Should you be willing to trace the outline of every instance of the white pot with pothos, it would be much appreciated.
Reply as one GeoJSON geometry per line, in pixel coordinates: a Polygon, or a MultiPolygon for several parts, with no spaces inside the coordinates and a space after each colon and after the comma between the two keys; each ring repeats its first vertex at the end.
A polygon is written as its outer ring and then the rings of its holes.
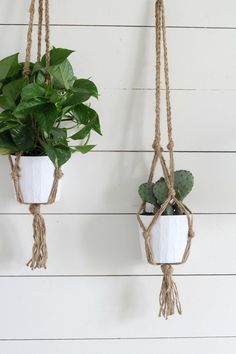
{"type": "MultiPolygon", "coordinates": [[[[53,185],[54,179],[55,166],[50,159],[46,156],[21,156],[19,161],[19,165],[20,169],[19,172],[20,176],[19,183],[23,198],[24,202],[29,204],[36,203],[40,204],[47,203],[53,185]]],[[[59,180],[58,185],[57,194],[55,200],[56,201],[60,200],[61,190],[61,180],[59,180]]],[[[15,163],[15,156],[12,156],[13,163],[15,163]]]]}

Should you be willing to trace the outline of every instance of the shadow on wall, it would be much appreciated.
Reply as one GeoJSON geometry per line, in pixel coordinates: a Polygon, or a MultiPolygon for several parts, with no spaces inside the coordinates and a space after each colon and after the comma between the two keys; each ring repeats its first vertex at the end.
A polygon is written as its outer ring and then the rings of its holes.
{"type": "MultiPolygon", "coordinates": [[[[137,198],[135,199],[135,203],[132,207],[132,211],[137,210],[140,202],[137,191],[140,183],[140,175],[142,180],[146,180],[149,168],[144,159],[144,154],[137,153],[133,153],[133,157],[131,161],[128,153],[120,152],[119,154],[119,158],[115,167],[110,177],[116,187],[116,190],[110,190],[108,185],[107,195],[110,199],[111,196],[121,192],[126,189],[125,186],[130,184],[130,180],[133,181],[132,185],[134,190],[130,193],[134,195],[137,194],[137,198]],[[126,157],[132,162],[128,166],[126,157]]],[[[126,141],[129,141],[130,146],[135,146],[135,141],[141,141],[143,138],[143,130],[144,124],[149,124],[149,122],[145,121],[144,112],[144,104],[138,115],[134,114],[136,102],[136,98],[135,91],[132,91],[135,93],[131,97],[127,112],[127,118],[123,127],[121,125],[120,134],[120,140],[119,145],[126,147],[126,141]]],[[[133,75],[133,82],[136,82],[136,77],[141,75],[144,67],[146,67],[145,61],[146,62],[148,54],[147,46],[150,44],[145,41],[146,37],[145,31],[141,31],[141,35],[139,39],[139,44],[137,52],[135,55],[137,59],[136,66],[130,75],[133,75]]],[[[148,21],[150,10],[147,6],[145,16],[148,21]]],[[[124,89],[131,90],[135,90],[139,88],[132,87],[124,89]]],[[[130,195],[126,195],[125,198],[130,199],[130,195]]],[[[116,203],[115,197],[112,203],[116,203]]],[[[150,148],[152,143],[150,140],[150,148]]],[[[154,117],[150,118],[154,120],[154,117]]]]}
{"type": "Polygon", "coordinates": [[[80,231],[81,235],[81,239],[78,247],[83,249],[85,258],[89,264],[90,269],[98,269],[100,273],[105,274],[119,274],[124,271],[128,272],[141,261],[141,253],[139,243],[138,229],[135,216],[125,215],[108,215],[104,216],[93,216],[84,223],[80,231]],[[115,219],[118,223],[113,223],[115,219]]]}

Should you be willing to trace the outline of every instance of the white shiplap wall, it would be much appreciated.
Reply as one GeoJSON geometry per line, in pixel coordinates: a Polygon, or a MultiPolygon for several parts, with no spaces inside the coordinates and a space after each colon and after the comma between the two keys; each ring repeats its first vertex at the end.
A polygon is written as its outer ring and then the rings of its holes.
{"type": "MultiPolygon", "coordinates": [[[[166,354],[181,353],[234,354],[236,350],[236,259],[235,255],[236,243],[236,138],[235,104],[236,100],[236,41],[235,0],[166,0],[170,65],[176,155],[176,168],[190,169],[195,177],[195,189],[186,201],[195,214],[196,236],[187,265],[176,267],[175,273],[185,313],[165,321],[157,317],[157,304],[161,278],[160,269],[141,263],[135,214],[138,206],[137,186],[146,178],[152,156],[151,147],[154,119],[154,0],[51,0],[52,42],[56,46],[66,47],[76,50],[71,59],[79,77],[91,77],[99,85],[101,96],[96,108],[100,112],[104,136],[100,138],[93,137],[98,149],[86,156],[77,155],[65,166],[64,189],[61,202],[44,208],[48,231],[49,262],[47,270],[32,272],[23,265],[32,251],[31,220],[26,208],[15,203],[10,180],[7,159],[0,157],[0,315],[0,354],[121,354],[166,354]]],[[[25,41],[28,0],[0,0],[0,57],[23,50],[25,41]]],[[[162,136],[166,144],[166,133],[162,136]]]]}

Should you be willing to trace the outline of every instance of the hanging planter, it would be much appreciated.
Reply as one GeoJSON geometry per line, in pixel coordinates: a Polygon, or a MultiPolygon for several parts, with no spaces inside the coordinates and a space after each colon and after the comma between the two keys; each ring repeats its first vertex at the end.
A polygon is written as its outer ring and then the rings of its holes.
{"type": "MultiPolygon", "coordinates": [[[[52,190],[54,179],[55,166],[54,165],[48,156],[21,156],[18,162],[20,172],[19,185],[17,189],[21,189],[22,199],[27,204],[47,204],[50,198],[50,194],[52,190]]],[[[60,199],[61,191],[61,178],[58,182],[58,185],[56,193],[55,202],[60,199]]],[[[17,157],[13,155],[14,156],[10,156],[10,161],[13,171],[16,161],[17,157]]]]}
{"type": "Polygon", "coordinates": [[[168,316],[175,314],[175,307],[180,315],[182,312],[177,288],[172,278],[173,269],[172,265],[186,262],[190,251],[191,241],[194,235],[193,230],[193,224],[191,212],[183,202],[184,198],[190,193],[193,187],[193,177],[191,172],[183,170],[174,171],[174,156],[173,152],[174,144],[172,134],[172,124],[167,50],[165,19],[163,0],[157,0],[155,5],[156,25],[156,107],[155,136],[153,144],[154,154],[148,181],[139,187],[139,194],[143,201],[138,211],[137,216],[140,228],[140,238],[142,253],[145,254],[148,262],[153,265],[160,265],[163,273],[163,278],[159,301],[160,305],[159,316],[163,315],[167,320],[168,316]],[[161,126],[160,122],[161,98],[161,67],[162,47],[163,49],[165,86],[166,90],[166,107],[167,119],[168,141],[167,150],[169,157],[169,168],[163,156],[163,149],[161,145],[161,126]],[[155,184],[153,180],[158,161],[159,160],[163,175],[155,184]],[[152,207],[150,211],[150,204],[152,207]]]}
{"type": "MultiPolygon", "coordinates": [[[[145,228],[148,229],[150,224],[153,226],[150,229],[150,243],[153,254],[153,261],[156,263],[163,263],[176,264],[181,263],[187,246],[188,238],[188,219],[181,208],[172,197],[167,206],[153,224],[152,223],[154,215],[160,211],[161,207],[169,197],[169,190],[165,180],[162,176],[156,183],[143,183],[139,188],[139,194],[146,206],[146,202],[153,207],[150,213],[143,209],[143,213],[139,216],[145,228]]],[[[178,202],[182,202],[185,197],[189,194],[193,186],[193,175],[188,171],[181,170],[174,172],[174,189],[175,197],[178,202]]],[[[144,248],[143,237],[141,238],[141,248],[144,248]]],[[[140,234],[143,235],[142,227],[140,227],[140,234]]]]}
{"type": "Polygon", "coordinates": [[[51,204],[60,199],[60,182],[63,175],[62,166],[70,159],[72,154],[76,152],[87,153],[95,146],[88,144],[91,131],[101,134],[98,114],[86,102],[92,97],[98,98],[98,92],[94,83],[86,79],[77,79],[74,75],[73,69],[67,57],[74,51],[67,49],[53,47],[50,51],[49,34],[49,0],[38,0],[38,40],[37,61],[33,64],[30,59],[31,55],[32,37],[35,7],[35,0],[31,0],[25,63],[19,63],[17,53],[7,57],[0,61],[0,106],[3,110],[0,114],[0,154],[9,155],[10,166],[17,199],[21,203],[30,204],[29,210],[33,214],[34,242],[31,260],[27,263],[32,269],[46,267],[47,258],[46,233],[45,223],[40,211],[40,204],[51,204]],[[45,15],[45,38],[46,52],[42,57],[41,52],[43,15],[45,15]]]}
{"type": "MultiPolygon", "coordinates": [[[[150,244],[153,254],[153,259],[154,263],[166,264],[176,264],[181,263],[187,245],[188,235],[188,221],[185,215],[177,215],[175,216],[160,216],[153,226],[150,232],[150,244]]],[[[153,215],[140,215],[140,218],[145,228],[148,228],[153,218],[153,215]]],[[[140,226],[140,244],[142,252],[143,258],[146,262],[145,242],[144,244],[143,231],[140,226]]]]}

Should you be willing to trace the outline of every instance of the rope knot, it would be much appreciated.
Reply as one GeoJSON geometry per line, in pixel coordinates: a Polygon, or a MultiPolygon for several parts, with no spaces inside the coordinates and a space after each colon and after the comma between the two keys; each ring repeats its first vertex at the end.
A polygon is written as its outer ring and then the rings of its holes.
{"type": "Polygon", "coordinates": [[[39,215],[40,213],[40,204],[30,204],[29,209],[29,210],[32,215],[39,215]]]}
{"type": "Polygon", "coordinates": [[[174,198],[176,196],[176,192],[173,187],[171,190],[170,188],[169,195],[174,198]]]}
{"type": "Polygon", "coordinates": [[[193,230],[191,228],[188,233],[188,237],[191,238],[195,237],[193,236],[195,235],[193,230]]]}
{"type": "Polygon", "coordinates": [[[14,182],[15,180],[17,182],[20,177],[20,176],[19,172],[15,169],[11,172],[11,176],[14,182]]]}
{"type": "Polygon", "coordinates": [[[168,143],[167,148],[169,150],[173,150],[174,146],[174,141],[172,140],[168,143]]]}
{"type": "Polygon", "coordinates": [[[55,178],[59,180],[60,179],[63,177],[63,173],[61,169],[59,168],[55,168],[54,174],[55,178]]]}
{"type": "Polygon", "coordinates": [[[143,234],[145,240],[148,241],[151,239],[150,235],[148,231],[144,231],[143,234]]]}
{"type": "Polygon", "coordinates": [[[23,76],[25,77],[29,77],[31,73],[31,72],[30,68],[25,67],[23,70],[23,76]]]}
{"type": "Polygon", "coordinates": [[[162,146],[161,147],[160,143],[156,143],[155,140],[152,145],[153,150],[156,152],[163,152],[164,150],[162,146]]]}
{"type": "Polygon", "coordinates": [[[162,264],[161,267],[162,273],[163,271],[164,276],[168,277],[172,275],[173,273],[173,267],[169,264],[162,264]]]}

